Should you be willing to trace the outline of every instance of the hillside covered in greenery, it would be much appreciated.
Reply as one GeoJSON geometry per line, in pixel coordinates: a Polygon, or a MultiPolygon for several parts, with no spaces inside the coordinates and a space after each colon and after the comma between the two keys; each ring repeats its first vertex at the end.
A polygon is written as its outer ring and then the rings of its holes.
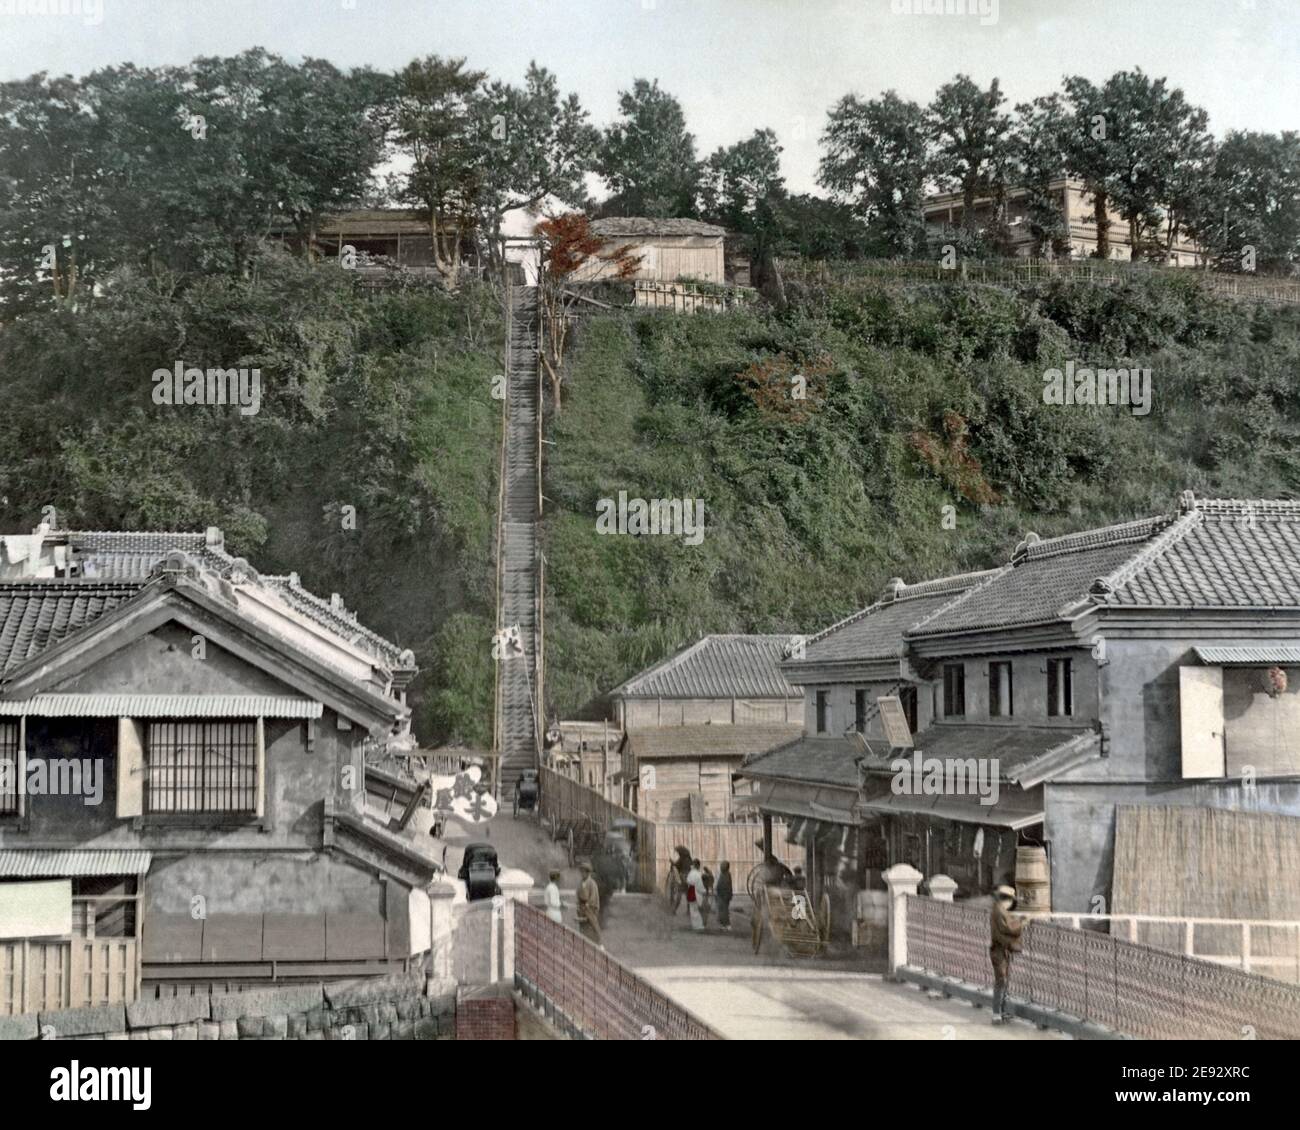
{"type": "Polygon", "coordinates": [[[707,632],[812,632],[872,601],[894,575],[909,581],[1002,563],[1027,529],[1044,536],[1170,510],[1182,489],[1221,496],[1290,497],[1300,490],[1300,335],[1296,310],[1231,304],[1212,297],[1193,277],[1168,272],[1113,286],[1059,280],[1016,290],[970,285],[893,288],[868,280],[789,286],[785,311],[762,307],[723,316],[604,315],[585,322],[570,353],[565,401],[547,448],[548,698],[561,715],[598,707],[597,698],[631,674],[707,632]],[[1044,372],[1071,360],[1079,366],[1150,368],[1154,403],[1144,417],[1121,408],[1044,404],[1044,372]],[[633,498],[704,498],[707,533],[697,547],[671,537],[600,535],[596,528],[597,502],[623,491],[633,498]],[[806,380],[806,400],[790,396],[799,376],[806,380]]]}
{"type": "Polygon", "coordinates": [[[489,287],[468,286],[455,295],[427,288],[366,295],[343,273],[270,251],[247,278],[229,275],[183,280],[119,274],[83,310],[50,304],[11,320],[0,332],[0,522],[6,532],[29,531],[52,505],[63,528],[185,530],[222,526],[229,549],[266,574],[299,571],[304,585],[323,596],[337,590],[364,623],[415,651],[423,672],[415,689],[417,735],[490,739],[492,688],[490,640],[495,620],[493,569],[500,402],[491,398],[491,378],[501,370],[502,324],[499,300],[489,287]],[[262,392],[260,411],[248,415],[224,406],[154,404],[151,374],[180,360],[187,366],[259,368],[262,392]]]}

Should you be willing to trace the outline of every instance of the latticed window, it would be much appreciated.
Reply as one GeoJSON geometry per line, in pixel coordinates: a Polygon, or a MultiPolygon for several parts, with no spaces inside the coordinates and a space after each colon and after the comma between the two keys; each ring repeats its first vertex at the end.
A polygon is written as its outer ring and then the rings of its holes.
{"type": "Polygon", "coordinates": [[[145,813],[253,813],[257,810],[259,774],[256,721],[199,721],[157,721],[148,723],[146,747],[145,813]]]}
{"type": "Polygon", "coordinates": [[[18,777],[20,770],[18,754],[19,744],[19,722],[0,722],[0,816],[19,814],[19,784],[18,777]]]}

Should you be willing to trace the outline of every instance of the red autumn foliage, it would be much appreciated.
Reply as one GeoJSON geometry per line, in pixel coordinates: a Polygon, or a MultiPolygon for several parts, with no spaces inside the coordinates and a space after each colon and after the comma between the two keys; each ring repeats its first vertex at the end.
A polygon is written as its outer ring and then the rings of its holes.
{"type": "Polygon", "coordinates": [[[1001,498],[985,478],[979,461],[968,452],[967,421],[959,413],[949,410],[944,413],[943,424],[944,438],[925,431],[912,432],[911,445],[945,483],[969,501],[979,504],[997,504],[1001,498]]]}
{"type": "Polygon", "coordinates": [[[582,212],[571,212],[543,219],[537,224],[536,231],[543,238],[545,270],[553,277],[568,277],[593,258],[600,260],[611,267],[610,272],[601,271],[601,276],[625,280],[634,274],[641,261],[641,256],[632,253],[630,244],[608,249],[608,241],[591,231],[589,218],[582,212]]]}
{"type": "Polygon", "coordinates": [[[820,384],[833,368],[831,359],[824,355],[801,365],[782,352],[754,363],[736,375],[736,380],[745,390],[760,412],[766,417],[796,423],[805,422],[819,405],[821,398],[820,384]]]}

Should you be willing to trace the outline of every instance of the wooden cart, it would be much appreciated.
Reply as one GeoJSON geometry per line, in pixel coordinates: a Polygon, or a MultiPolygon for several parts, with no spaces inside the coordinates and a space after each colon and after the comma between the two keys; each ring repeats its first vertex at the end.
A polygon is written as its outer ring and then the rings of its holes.
{"type": "Polygon", "coordinates": [[[830,901],[828,893],[824,893],[818,907],[814,908],[812,898],[805,892],[773,885],[762,885],[757,888],[752,921],[752,939],[754,952],[758,953],[768,932],[790,957],[816,957],[824,952],[830,936],[830,901]]]}

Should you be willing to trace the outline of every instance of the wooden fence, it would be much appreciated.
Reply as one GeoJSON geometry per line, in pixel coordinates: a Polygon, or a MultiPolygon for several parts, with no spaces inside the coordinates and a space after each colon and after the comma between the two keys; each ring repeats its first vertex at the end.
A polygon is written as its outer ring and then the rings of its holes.
{"type": "MultiPolygon", "coordinates": [[[[748,875],[755,866],[762,862],[762,823],[708,823],[658,822],[653,825],[655,832],[655,890],[665,889],[668,871],[676,857],[676,848],[681,845],[717,875],[723,860],[730,862],[735,895],[744,895],[748,875]]],[[[773,820],[773,849],[776,856],[792,868],[805,863],[805,852],[803,847],[786,843],[785,825],[773,820]]]]}
{"type": "Polygon", "coordinates": [[[1300,281],[1253,275],[1236,275],[1138,262],[1094,260],[1008,259],[1000,260],[959,260],[949,268],[935,261],[869,260],[830,262],[811,260],[780,260],[779,269],[786,278],[815,283],[842,282],[862,277],[893,285],[982,283],[992,285],[1024,285],[1053,280],[1083,281],[1101,285],[1124,284],[1149,276],[1180,280],[1228,298],[1276,304],[1300,305],[1300,281]]]}
{"type": "MultiPolygon", "coordinates": [[[[599,832],[609,828],[617,818],[635,821],[635,844],[636,886],[643,891],[660,891],[665,889],[668,870],[676,856],[676,847],[683,846],[717,875],[721,861],[730,861],[736,895],[743,894],[749,871],[762,860],[762,825],[758,823],[700,823],[652,821],[608,800],[594,790],[544,767],[541,771],[541,814],[550,825],[579,822],[599,832]]],[[[773,821],[774,853],[791,867],[804,861],[804,848],[785,843],[784,824],[773,821]]]]}
{"type": "Polygon", "coordinates": [[[746,288],[700,289],[696,284],[684,283],[666,283],[639,279],[633,283],[633,306],[667,310],[676,313],[694,313],[698,311],[721,312],[745,305],[757,293],[746,288]]]}
{"type": "Polygon", "coordinates": [[[0,943],[0,1016],[103,1004],[134,1002],[138,989],[138,955],[136,938],[77,938],[46,941],[19,940],[0,943]]]}

